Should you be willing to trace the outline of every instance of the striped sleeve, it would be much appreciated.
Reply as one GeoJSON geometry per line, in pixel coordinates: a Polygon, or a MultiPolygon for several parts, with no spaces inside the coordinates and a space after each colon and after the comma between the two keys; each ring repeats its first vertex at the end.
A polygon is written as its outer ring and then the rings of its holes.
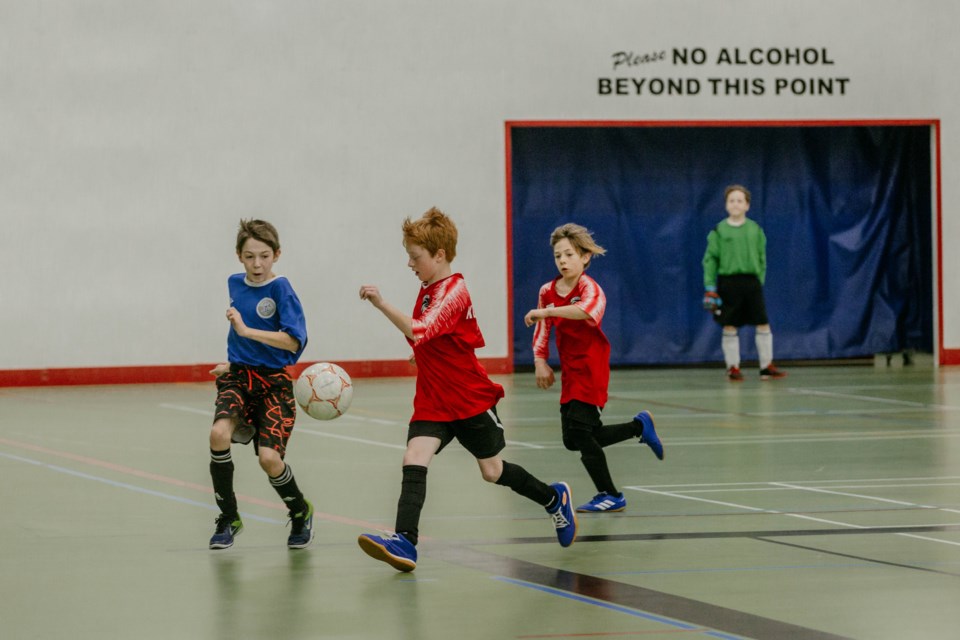
{"type": "MultiPolygon", "coordinates": [[[[549,344],[550,334],[552,327],[552,319],[546,318],[534,324],[533,345],[533,354],[535,359],[540,359],[547,360],[549,357],[549,344]]],[[[546,306],[545,297],[552,283],[547,283],[541,287],[538,299],[538,309],[542,309],[546,306]]]]}
{"type": "Polygon", "coordinates": [[[595,326],[601,323],[605,311],[606,303],[605,295],[601,287],[589,276],[584,275],[580,277],[579,285],[581,289],[580,294],[580,300],[573,304],[583,310],[589,317],[588,322],[595,326]]]}
{"type": "Polygon", "coordinates": [[[434,291],[435,297],[424,314],[412,320],[412,330],[415,343],[431,339],[454,331],[461,317],[471,304],[468,290],[462,278],[450,278],[434,291]]]}

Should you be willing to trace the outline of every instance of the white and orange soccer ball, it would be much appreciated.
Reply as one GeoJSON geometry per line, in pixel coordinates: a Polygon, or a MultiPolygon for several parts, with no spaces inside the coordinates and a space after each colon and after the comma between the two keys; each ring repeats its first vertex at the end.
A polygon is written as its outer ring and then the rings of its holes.
{"type": "Polygon", "coordinates": [[[303,370],[294,385],[294,394],[297,402],[308,415],[319,420],[332,420],[344,414],[351,404],[353,391],[352,379],[343,368],[333,363],[324,362],[314,364],[303,370]]]}

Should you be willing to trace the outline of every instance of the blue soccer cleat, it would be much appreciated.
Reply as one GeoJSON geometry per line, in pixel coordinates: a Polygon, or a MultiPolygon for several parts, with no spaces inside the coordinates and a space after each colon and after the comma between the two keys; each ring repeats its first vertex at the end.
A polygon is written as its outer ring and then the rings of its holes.
{"type": "Polygon", "coordinates": [[[648,445],[659,460],[664,460],[664,455],[663,446],[656,432],[652,415],[649,411],[643,410],[632,419],[642,425],[642,430],[640,438],[640,442],[648,445]]]}
{"type": "Polygon", "coordinates": [[[291,532],[288,538],[287,547],[293,549],[301,549],[306,547],[311,543],[314,533],[313,522],[314,510],[313,506],[309,501],[305,501],[307,506],[306,511],[296,514],[291,514],[290,518],[291,528],[291,532]]]}
{"type": "Polygon", "coordinates": [[[358,543],[362,550],[371,557],[389,564],[399,571],[408,572],[412,571],[416,568],[417,554],[416,547],[401,534],[395,534],[384,536],[379,536],[371,534],[363,534],[358,537],[358,543]]]}
{"type": "Polygon", "coordinates": [[[622,493],[618,496],[605,492],[600,492],[590,501],[576,508],[577,512],[619,512],[624,510],[627,505],[625,497],[622,493]]]}
{"type": "Polygon", "coordinates": [[[235,536],[239,535],[243,529],[243,525],[239,516],[228,516],[224,514],[220,514],[216,520],[216,530],[209,542],[209,549],[223,549],[230,548],[234,543],[235,536]]]}
{"type": "Polygon", "coordinates": [[[549,485],[557,492],[557,500],[555,506],[546,510],[553,521],[559,543],[563,547],[569,547],[576,539],[577,525],[576,516],[572,507],[572,496],[569,486],[563,481],[549,485]]]}

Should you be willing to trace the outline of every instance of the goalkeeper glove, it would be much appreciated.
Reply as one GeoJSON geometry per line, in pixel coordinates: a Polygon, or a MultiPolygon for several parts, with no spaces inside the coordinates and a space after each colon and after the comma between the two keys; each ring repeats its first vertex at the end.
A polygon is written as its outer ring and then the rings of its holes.
{"type": "Polygon", "coordinates": [[[704,309],[714,312],[722,306],[722,300],[716,292],[715,287],[708,287],[704,295],[702,304],[704,309]]]}

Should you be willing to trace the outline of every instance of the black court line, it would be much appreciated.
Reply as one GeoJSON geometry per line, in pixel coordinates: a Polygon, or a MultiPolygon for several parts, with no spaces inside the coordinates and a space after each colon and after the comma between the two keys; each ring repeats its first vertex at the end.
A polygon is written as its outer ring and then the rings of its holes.
{"type": "Polygon", "coordinates": [[[960,573],[944,571],[922,566],[893,562],[872,558],[828,550],[823,548],[758,537],[756,539],[760,541],[823,554],[846,558],[861,561],[866,563],[879,564],[887,566],[921,571],[954,577],[960,577],[960,573]]]}
{"type": "Polygon", "coordinates": [[[744,637],[757,639],[788,638],[792,640],[850,640],[849,638],[683,597],[611,580],[549,567],[471,548],[429,544],[429,555],[450,563],[532,584],[564,591],[584,597],[641,611],[709,629],[744,637]]]}
{"type": "MultiPolygon", "coordinates": [[[[540,586],[557,589],[595,600],[609,603],[748,638],[789,638],[799,640],[824,640],[845,638],[841,636],[646,588],[542,565],[468,547],[429,543],[429,555],[450,563],[540,586]]],[[[917,525],[851,528],[655,533],[581,536],[576,543],[606,542],[745,538],[859,560],[864,562],[953,576],[957,574],[916,566],[889,562],[769,539],[791,537],[946,532],[960,531],[960,525],[917,525]]],[[[554,537],[511,538],[493,542],[475,541],[471,544],[556,544],[554,537]]]]}

